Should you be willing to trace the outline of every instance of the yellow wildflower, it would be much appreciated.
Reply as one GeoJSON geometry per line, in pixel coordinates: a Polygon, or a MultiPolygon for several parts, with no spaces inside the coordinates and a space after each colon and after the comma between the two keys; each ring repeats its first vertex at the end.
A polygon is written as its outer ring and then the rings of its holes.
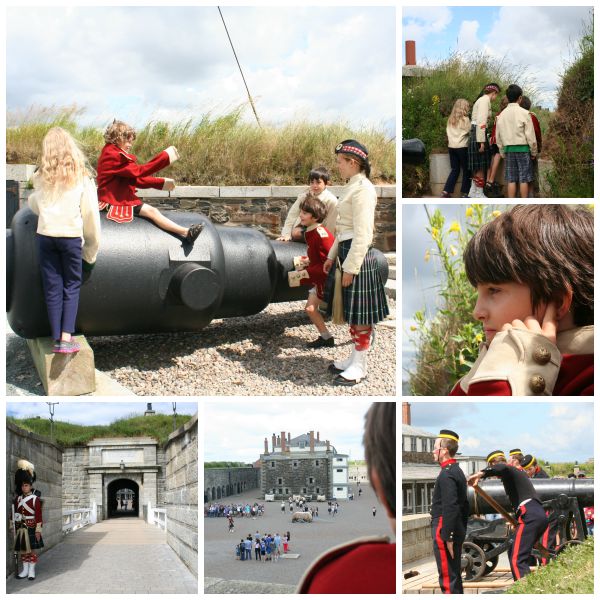
{"type": "Polygon", "coordinates": [[[435,227],[432,227],[431,231],[431,235],[434,240],[435,240],[438,238],[439,234],[439,229],[435,227]]]}
{"type": "Polygon", "coordinates": [[[438,95],[434,95],[433,97],[432,95],[432,102],[434,105],[439,103],[440,101],[440,97],[438,95]]]}
{"type": "Polygon", "coordinates": [[[500,216],[501,212],[502,211],[496,210],[492,212],[492,215],[494,218],[500,216]]]}
{"type": "Polygon", "coordinates": [[[410,328],[411,331],[416,331],[417,329],[418,328],[414,325],[411,325],[410,328]]]}
{"type": "Polygon", "coordinates": [[[467,207],[466,212],[465,210],[466,217],[471,217],[473,214],[473,209],[470,205],[470,207],[467,207]]]}
{"type": "Polygon", "coordinates": [[[424,258],[425,262],[429,262],[429,261],[431,257],[429,249],[427,249],[425,253],[425,254],[424,258]]]}
{"type": "Polygon", "coordinates": [[[449,232],[455,232],[460,233],[461,229],[460,225],[457,221],[453,221],[450,227],[449,228],[449,232]]]}
{"type": "Polygon", "coordinates": [[[452,245],[450,245],[449,249],[452,256],[456,256],[457,254],[457,249],[452,245]]]}
{"type": "Polygon", "coordinates": [[[475,337],[475,341],[478,343],[481,343],[483,341],[483,337],[482,333],[477,333],[475,337]]]}

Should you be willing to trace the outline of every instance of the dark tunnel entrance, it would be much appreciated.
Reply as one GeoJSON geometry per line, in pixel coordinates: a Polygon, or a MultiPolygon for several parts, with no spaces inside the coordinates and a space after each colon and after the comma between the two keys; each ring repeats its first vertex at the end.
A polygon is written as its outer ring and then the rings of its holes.
{"type": "Polygon", "coordinates": [[[139,485],[130,479],[119,479],[109,483],[107,491],[107,512],[108,518],[129,517],[139,517],[139,485]]]}

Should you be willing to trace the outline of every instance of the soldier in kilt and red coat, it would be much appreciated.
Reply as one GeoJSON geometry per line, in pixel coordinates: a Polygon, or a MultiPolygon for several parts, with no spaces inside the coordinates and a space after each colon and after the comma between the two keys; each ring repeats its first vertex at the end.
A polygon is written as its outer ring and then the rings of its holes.
{"type": "Polygon", "coordinates": [[[15,474],[15,490],[17,495],[13,503],[15,532],[14,549],[21,557],[22,563],[22,570],[18,573],[17,578],[35,580],[35,567],[37,560],[36,550],[43,548],[42,529],[43,522],[41,493],[33,488],[36,477],[33,464],[25,460],[19,460],[17,464],[17,470],[15,474]]]}

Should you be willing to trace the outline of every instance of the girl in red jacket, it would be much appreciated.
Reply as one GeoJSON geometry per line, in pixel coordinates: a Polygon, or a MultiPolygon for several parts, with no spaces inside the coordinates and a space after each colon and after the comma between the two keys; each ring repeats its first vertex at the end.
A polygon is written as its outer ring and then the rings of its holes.
{"type": "Polygon", "coordinates": [[[168,166],[180,158],[175,146],[171,146],[156,156],[146,164],[138,165],[136,156],[130,153],[131,148],[136,136],[135,130],[124,122],[115,120],[107,129],[104,136],[106,143],[99,158],[97,169],[98,198],[100,210],[108,209],[107,218],[119,223],[131,222],[134,215],[144,217],[152,221],[163,230],[177,234],[188,242],[193,243],[201,233],[203,224],[195,224],[188,228],[180,226],[163,215],[154,207],[143,203],[135,194],[137,188],[151,188],[172,191],[175,187],[174,179],[155,177],[150,175],[168,166]]]}

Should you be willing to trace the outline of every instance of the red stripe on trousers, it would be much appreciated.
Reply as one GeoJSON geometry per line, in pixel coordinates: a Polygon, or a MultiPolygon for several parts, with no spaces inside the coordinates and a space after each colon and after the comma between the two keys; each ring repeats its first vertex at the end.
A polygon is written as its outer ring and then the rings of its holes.
{"type": "Polygon", "coordinates": [[[512,561],[513,572],[516,576],[518,581],[521,577],[521,576],[517,566],[519,548],[521,540],[521,536],[525,525],[522,519],[523,516],[526,512],[526,504],[521,507],[522,512],[519,518],[519,528],[515,537],[515,542],[513,548],[512,561]]]}
{"type": "MultiPolygon", "coordinates": [[[[550,524],[549,524],[544,533],[542,539],[542,545],[546,548],[548,548],[548,540],[550,529],[550,524]]],[[[543,557],[541,563],[542,561],[542,565],[546,565],[548,561],[547,558],[543,557]]],[[[548,511],[545,511],[546,517],[548,517],[550,511],[546,510],[548,511]]]]}
{"type": "Polygon", "coordinates": [[[450,583],[449,578],[448,563],[446,553],[446,547],[445,543],[441,538],[440,533],[442,526],[442,521],[443,517],[440,517],[437,530],[436,531],[436,541],[440,554],[442,570],[442,588],[443,586],[442,592],[446,594],[450,594],[450,583]]]}

